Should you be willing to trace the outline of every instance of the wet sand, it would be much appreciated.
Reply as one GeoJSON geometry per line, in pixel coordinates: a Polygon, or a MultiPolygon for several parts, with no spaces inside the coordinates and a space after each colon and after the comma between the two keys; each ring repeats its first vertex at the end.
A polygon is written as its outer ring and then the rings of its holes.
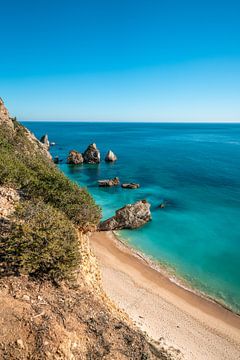
{"type": "Polygon", "coordinates": [[[126,311],[130,318],[155,341],[175,354],[177,358],[181,358],[189,360],[205,360],[240,359],[240,317],[216,303],[200,296],[178,285],[154,268],[145,258],[122,243],[110,232],[101,232],[91,235],[90,242],[101,267],[103,287],[108,296],[121,308],[126,311]]]}

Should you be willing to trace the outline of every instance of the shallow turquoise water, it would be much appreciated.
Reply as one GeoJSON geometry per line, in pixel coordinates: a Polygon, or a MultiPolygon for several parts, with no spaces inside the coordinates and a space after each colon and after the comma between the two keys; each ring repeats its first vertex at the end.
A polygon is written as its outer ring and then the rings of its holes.
{"type": "Polygon", "coordinates": [[[152,204],[151,208],[153,220],[142,228],[134,231],[122,231],[121,235],[130,243],[144,252],[169,266],[194,286],[221,301],[240,313],[240,124],[175,124],[77,123],[29,122],[25,124],[39,137],[45,133],[49,134],[50,141],[56,141],[56,146],[52,148],[53,155],[58,155],[65,161],[69,150],[74,149],[83,151],[89,143],[96,142],[104,158],[106,151],[112,149],[120,159],[114,164],[108,164],[71,166],[64,162],[59,166],[65,174],[81,185],[86,186],[103,209],[104,218],[112,216],[115,210],[128,203],[145,198],[152,204]],[[122,182],[139,182],[142,188],[135,190],[126,190],[119,188],[98,188],[97,179],[111,178],[118,175],[122,182]],[[169,206],[164,209],[157,208],[162,200],[169,200],[169,206]]]}

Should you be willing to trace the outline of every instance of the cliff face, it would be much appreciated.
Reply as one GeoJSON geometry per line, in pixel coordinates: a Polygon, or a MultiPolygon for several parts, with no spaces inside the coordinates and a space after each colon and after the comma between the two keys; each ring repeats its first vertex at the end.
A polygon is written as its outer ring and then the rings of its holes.
{"type": "Polygon", "coordinates": [[[15,120],[11,119],[1,100],[0,105],[0,168],[2,175],[0,181],[0,359],[109,359],[168,359],[167,355],[162,351],[157,350],[129,320],[125,314],[116,308],[105,295],[101,288],[101,280],[96,260],[91,251],[86,231],[97,226],[100,218],[99,210],[88,193],[74,185],[60,173],[53,163],[45,147],[26,129],[15,120]]]}

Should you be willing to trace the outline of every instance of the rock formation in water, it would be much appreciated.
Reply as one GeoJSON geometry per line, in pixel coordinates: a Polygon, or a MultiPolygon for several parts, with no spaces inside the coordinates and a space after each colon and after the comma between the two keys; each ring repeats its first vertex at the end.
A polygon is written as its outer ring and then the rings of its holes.
{"type": "Polygon", "coordinates": [[[42,144],[43,143],[46,147],[48,150],[50,147],[50,143],[48,137],[48,135],[46,134],[42,136],[40,140],[42,144]]]}
{"type": "Polygon", "coordinates": [[[100,152],[97,148],[96,144],[94,143],[92,144],[90,144],[83,154],[83,158],[85,163],[92,164],[96,164],[100,163],[100,152]]]}
{"type": "Polygon", "coordinates": [[[145,200],[140,200],[133,204],[127,205],[120,209],[116,211],[115,216],[112,217],[100,223],[99,228],[101,230],[107,231],[111,230],[126,229],[133,229],[138,228],[142,226],[146,223],[151,220],[150,204],[145,200]]]}
{"type": "Polygon", "coordinates": [[[81,153],[76,151],[77,150],[71,150],[69,153],[67,160],[67,163],[70,164],[79,165],[77,164],[82,164],[84,160],[82,155],[81,153]]]}
{"type": "Polygon", "coordinates": [[[121,187],[125,189],[136,189],[140,187],[141,186],[137,183],[125,183],[121,184],[121,187]]]}
{"type": "Polygon", "coordinates": [[[110,150],[109,150],[105,158],[105,161],[108,162],[113,162],[117,160],[117,156],[110,150]]]}
{"type": "Polygon", "coordinates": [[[99,187],[110,187],[119,185],[120,182],[118,177],[116,177],[112,179],[100,180],[98,182],[99,187]]]}

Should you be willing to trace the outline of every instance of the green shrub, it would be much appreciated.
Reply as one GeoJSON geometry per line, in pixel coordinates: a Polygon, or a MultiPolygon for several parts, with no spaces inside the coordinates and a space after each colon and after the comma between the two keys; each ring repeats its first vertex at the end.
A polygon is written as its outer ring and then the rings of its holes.
{"type": "Polygon", "coordinates": [[[70,278],[73,272],[78,266],[80,259],[77,234],[73,224],[68,219],[64,214],[51,206],[41,201],[37,203],[31,201],[24,201],[17,209],[14,215],[15,220],[8,226],[7,230],[0,240],[0,258],[1,268],[13,273],[23,273],[34,277],[43,279],[46,278],[55,281],[70,278]]]}
{"type": "Polygon", "coordinates": [[[84,229],[89,225],[98,224],[101,216],[100,208],[96,204],[86,189],[80,187],[71,181],[48,159],[38,152],[34,151],[32,143],[27,137],[25,128],[19,124],[14,120],[15,130],[14,135],[2,128],[0,130],[0,185],[10,185],[24,191],[25,194],[31,198],[40,199],[65,213],[80,229],[84,229]]]}

